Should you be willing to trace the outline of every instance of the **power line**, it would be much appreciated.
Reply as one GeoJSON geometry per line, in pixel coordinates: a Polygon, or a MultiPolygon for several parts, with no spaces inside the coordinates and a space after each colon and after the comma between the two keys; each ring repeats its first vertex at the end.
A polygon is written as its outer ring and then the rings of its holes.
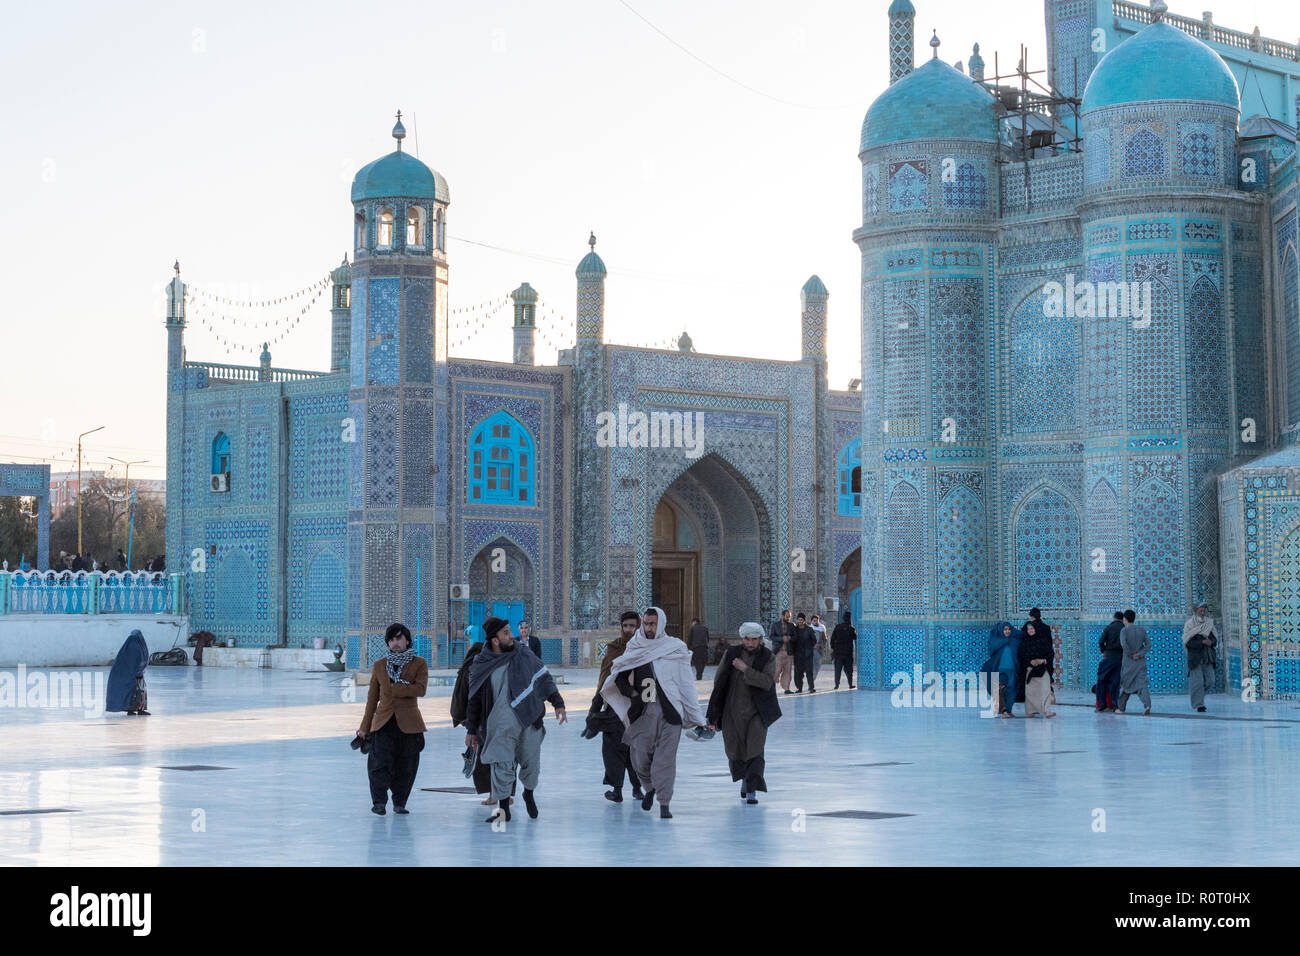
{"type": "Polygon", "coordinates": [[[629,4],[626,0],[618,0],[625,8],[671,44],[716,74],[747,91],[781,104],[801,109],[816,110],[840,110],[854,108],[855,104],[843,106],[812,105],[783,99],[756,88],[742,81],[721,69],[688,48],[657,26],[629,4]]]}

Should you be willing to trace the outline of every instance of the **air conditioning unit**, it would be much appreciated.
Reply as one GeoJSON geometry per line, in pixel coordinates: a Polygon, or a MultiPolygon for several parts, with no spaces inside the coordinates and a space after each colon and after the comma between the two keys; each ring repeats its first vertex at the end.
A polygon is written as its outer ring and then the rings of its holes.
{"type": "Polygon", "coordinates": [[[470,591],[468,583],[450,584],[450,599],[454,601],[461,600],[470,600],[470,591]]]}
{"type": "Polygon", "coordinates": [[[229,492],[230,476],[228,472],[211,475],[211,483],[210,487],[213,492],[229,492]]]}

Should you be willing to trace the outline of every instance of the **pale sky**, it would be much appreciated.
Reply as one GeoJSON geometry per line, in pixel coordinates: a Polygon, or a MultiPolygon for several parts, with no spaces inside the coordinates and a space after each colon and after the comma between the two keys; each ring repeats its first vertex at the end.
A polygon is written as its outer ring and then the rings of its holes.
{"type": "MultiPolygon", "coordinates": [[[[85,441],[85,462],[148,459],[132,476],[162,477],[165,442],[165,341],[161,292],[176,258],[192,286],[245,299],[272,298],[310,285],[338,263],[351,244],[350,182],[357,168],[391,151],[394,111],[403,110],[408,149],[447,178],[452,200],[448,216],[451,305],[462,308],[499,298],[526,280],[571,328],[577,265],[592,229],[607,268],[606,338],[626,344],[660,344],[688,330],[698,351],[798,359],[799,289],[812,272],[830,289],[830,385],[841,389],[859,369],[859,255],[850,238],[861,217],[859,132],[864,111],[887,84],[887,0],[547,0],[394,0],[384,3],[155,2],[23,4],[6,10],[6,54],[0,65],[0,258],[3,280],[5,423],[0,426],[0,461],[52,459],[55,471],[75,466],[76,433],[106,425],[85,441]]],[[[1025,42],[1033,69],[1046,67],[1042,0],[915,0],[918,59],[928,58],[930,30],[937,28],[945,61],[964,60],[978,41],[991,73],[995,49],[1010,66],[1025,42]]],[[[277,368],[329,368],[329,299],[325,296],[271,351],[277,368]]],[[[1214,9],[1218,24],[1295,42],[1300,36],[1300,7],[1288,0],[1245,0],[1214,9]]],[[[265,334],[225,323],[225,336],[254,351],[228,351],[190,312],[187,359],[253,365],[265,334]]],[[[453,354],[509,361],[509,309],[453,354]]],[[[224,319],[280,322],[293,308],[229,311],[224,319]]],[[[1198,17],[1206,5],[1174,0],[1171,12],[1198,17]]],[[[554,353],[538,338],[539,361],[550,364],[554,353]]]]}

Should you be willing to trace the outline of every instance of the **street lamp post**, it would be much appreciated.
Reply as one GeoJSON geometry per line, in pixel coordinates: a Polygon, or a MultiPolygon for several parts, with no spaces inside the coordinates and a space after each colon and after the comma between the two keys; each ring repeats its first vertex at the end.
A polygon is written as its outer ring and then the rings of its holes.
{"type": "Polygon", "coordinates": [[[100,426],[95,429],[79,434],[77,446],[78,451],[77,486],[77,529],[78,533],[77,544],[77,554],[82,554],[82,520],[81,469],[82,457],[81,452],[82,438],[103,429],[107,426],[100,426]]]}
{"type": "MultiPolygon", "coordinates": [[[[148,460],[141,460],[127,461],[109,456],[109,460],[116,462],[123,465],[125,469],[125,476],[126,492],[131,501],[129,508],[129,512],[131,518],[129,523],[133,526],[134,497],[131,493],[129,482],[129,469],[132,464],[148,463],[148,460]]],[[[128,565],[127,570],[129,570],[131,543],[132,532],[129,528],[128,537],[128,546],[127,551],[128,565]]]]}

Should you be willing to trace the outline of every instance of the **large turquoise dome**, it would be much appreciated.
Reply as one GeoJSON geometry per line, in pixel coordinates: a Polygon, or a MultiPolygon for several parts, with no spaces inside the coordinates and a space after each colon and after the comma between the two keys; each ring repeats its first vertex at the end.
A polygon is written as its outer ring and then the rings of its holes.
{"type": "Polygon", "coordinates": [[[964,139],[997,142],[997,130],[991,95],[964,74],[935,57],[892,84],[868,109],[862,128],[861,151],[905,140],[932,139],[964,139]]]}
{"type": "Polygon", "coordinates": [[[1084,112],[1122,104],[1164,100],[1198,101],[1240,108],[1239,90],[1235,78],[1222,58],[1206,44],[1164,21],[1159,21],[1146,27],[1108,52],[1093,70],[1083,95],[1082,108],[1084,112]]]}
{"type": "Polygon", "coordinates": [[[356,202],[374,198],[407,197],[430,199],[449,205],[449,189],[444,178],[413,156],[399,149],[365,166],[357,172],[351,187],[351,201],[356,202]]]}

